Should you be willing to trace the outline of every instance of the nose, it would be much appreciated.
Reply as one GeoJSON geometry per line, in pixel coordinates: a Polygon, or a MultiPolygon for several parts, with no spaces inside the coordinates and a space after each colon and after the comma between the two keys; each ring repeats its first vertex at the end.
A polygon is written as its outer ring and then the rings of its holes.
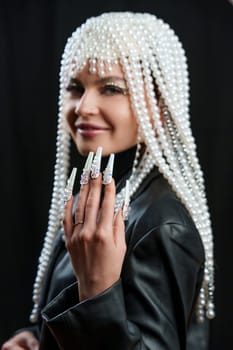
{"type": "Polygon", "coordinates": [[[83,94],[81,98],[76,102],[75,111],[76,114],[80,116],[86,117],[91,116],[98,114],[99,109],[97,103],[97,97],[95,93],[91,91],[87,91],[87,89],[83,94]]]}

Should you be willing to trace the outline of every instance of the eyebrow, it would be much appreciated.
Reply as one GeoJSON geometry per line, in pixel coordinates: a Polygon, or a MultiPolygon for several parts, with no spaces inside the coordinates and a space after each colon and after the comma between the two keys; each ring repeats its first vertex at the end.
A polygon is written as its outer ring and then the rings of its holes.
{"type": "MultiPolygon", "coordinates": [[[[109,77],[105,77],[97,79],[93,82],[96,84],[103,84],[113,81],[118,81],[123,83],[126,84],[126,80],[125,79],[118,76],[107,76],[109,77]]],[[[73,77],[69,80],[72,82],[74,82],[82,84],[81,80],[77,78],[73,77]]]]}
{"type": "Polygon", "coordinates": [[[114,81],[118,81],[122,82],[126,84],[126,80],[125,79],[118,76],[107,76],[109,77],[105,77],[95,80],[95,84],[108,83],[106,82],[114,81]]]}

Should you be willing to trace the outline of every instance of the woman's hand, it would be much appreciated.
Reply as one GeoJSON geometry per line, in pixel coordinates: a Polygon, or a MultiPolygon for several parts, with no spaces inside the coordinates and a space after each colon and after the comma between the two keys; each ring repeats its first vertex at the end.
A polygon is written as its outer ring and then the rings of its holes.
{"type": "Polygon", "coordinates": [[[124,222],[121,209],[114,217],[115,193],[115,184],[113,180],[108,184],[104,186],[104,193],[102,203],[100,209],[100,203],[102,184],[102,177],[100,173],[96,179],[90,179],[88,183],[81,186],[75,216],[75,220],[76,224],[73,223],[72,211],[73,203],[73,197],[66,203],[64,213],[64,221],[63,221],[66,238],[66,244],[79,285],[79,293],[80,301],[94,296],[102,292],[113,285],[119,279],[126,250],[125,233],[124,222]]]}
{"type": "Polygon", "coordinates": [[[33,333],[26,331],[25,331],[16,335],[3,344],[1,350],[38,350],[39,348],[39,343],[38,341],[33,334],[33,333]]]}

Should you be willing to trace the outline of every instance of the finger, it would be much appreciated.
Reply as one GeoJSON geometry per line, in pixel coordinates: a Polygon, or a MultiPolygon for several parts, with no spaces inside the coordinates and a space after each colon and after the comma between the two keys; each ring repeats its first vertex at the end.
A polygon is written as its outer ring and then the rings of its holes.
{"type": "Polygon", "coordinates": [[[86,160],[82,173],[80,181],[81,186],[75,213],[75,219],[74,228],[75,232],[79,231],[77,226],[81,226],[84,221],[85,208],[86,204],[87,197],[89,190],[89,182],[94,153],[94,152],[90,151],[86,160]]]}
{"type": "Polygon", "coordinates": [[[65,233],[66,238],[68,239],[72,236],[73,228],[73,221],[72,210],[74,201],[74,197],[72,195],[70,199],[70,200],[65,202],[64,210],[63,215],[63,225],[65,233]]]}
{"type": "Polygon", "coordinates": [[[126,245],[125,244],[125,224],[124,222],[122,208],[120,208],[115,215],[113,225],[113,230],[114,240],[116,244],[126,245]]]}
{"type": "Polygon", "coordinates": [[[16,344],[14,344],[10,341],[9,341],[5,343],[4,343],[1,349],[2,350],[25,350],[25,347],[22,347],[16,344]]]}
{"type": "Polygon", "coordinates": [[[101,225],[104,227],[112,227],[113,223],[114,214],[115,198],[116,193],[115,184],[114,180],[112,179],[110,184],[104,186],[104,194],[102,203],[101,207],[100,224],[101,225]]]}
{"type": "Polygon", "coordinates": [[[30,336],[32,337],[28,337],[25,342],[26,347],[31,350],[38,350],[39,348],[39,344],[37,340],[34,336],[30,336]]]}
{"type": "Polygon", "coordinates": [[[102,174],[99,174],[97,178],[93,179],[90,180],[90,187],[86,204],[85,211],[85,220],[84,225],[90,227],[96,226],[99,211],[101,194],[102,188],[102,174]]]}
{"type": "MultiPolygon", "coordinates": [[[[20,334],[18,336],[18,341],[16,341],[16,344],[21,346],[23,349],[34,350],[38,350],[39,348],[39,343],[35,336],[30,332],[27,332],[27,331],[20,334]]],[[[17,339],[17,336],[16,337],[17,339]]]]}
{"type": "Polygon", "coordinates": [[[89,191],[89,187],[90,187],[89,183],[88,183],[84,185],[81,185],[79,193],[78,200],[75,212],[75,231],[78,227],[78,226],[80,227],[79,223],[83,223],[85,219],[85,209],[87,201],[87,199],[89,191]]]}
{"type": "Polygon", "coordinates": [[[39,343],[38,341],[32,333],[27,331],[24,331],[16,335],[3,344],[2,348],[0,349],[5,350],[30,350],[38,350],[39,348],[39,343]]]}

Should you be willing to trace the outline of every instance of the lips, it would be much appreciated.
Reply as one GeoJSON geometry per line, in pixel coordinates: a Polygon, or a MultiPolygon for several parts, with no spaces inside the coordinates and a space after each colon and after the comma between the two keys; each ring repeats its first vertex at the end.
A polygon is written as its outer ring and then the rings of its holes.
{"type": "Polygon", "coordinates": [[[91,137],[99,134],[107,130],[109,130],[109,128],[100,125],[88,123],[78,123],[80,124],[75,125],[77,129],[77,132],[82,135],[87,137],[91,137]]]}
{"type": "Polygon", "coordinates": [[[85,123],[81,123],[76,125],[77,129],[86,130],[104,130],[109,129],[103,126],[100,126],[95,124],[85,123]]]}

